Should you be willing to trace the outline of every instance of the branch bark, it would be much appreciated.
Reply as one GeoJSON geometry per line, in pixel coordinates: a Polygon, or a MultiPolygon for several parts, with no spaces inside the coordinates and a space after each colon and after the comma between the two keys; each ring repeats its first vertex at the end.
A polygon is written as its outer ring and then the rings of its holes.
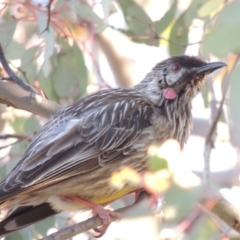
{"type": "Polygon", "coordinates": [[[240,213],[238,209],[225,199],[222,197],[218,199],[217,199],[211,210],[211,212],[215,214],[217,216],[223,221],[231,228],[240,233],[240,213]]]}
{"type": "MultiPolygon", "coordinates": [[[[65,240],[75,236],[79,234],[98,227],[102,225],[102,219],[97,216],[87,219],[87,220],[70,226],[59,230],[55,233],[49,235],[39,240],[65,240]]],[[[122,215],[134,207],[138,206],[144,202],[148,201],[149,196],[146,192],[142,192],[136,202],[132,205],[125,207],[119,209],[114,212],[116,212],[122,215]]],[[[112,221],[118,220],[112,217],[111,217],[112,221]]]]}
{"type": "Polygon", "coordinates": [[[56,103],[41,96],[39,94],[27,91],[18,85],[9,81],[0,81],[0,103],[2,103],[12,107],[22,109],[49,119],[55,113],[62,107],[56,103]]]}

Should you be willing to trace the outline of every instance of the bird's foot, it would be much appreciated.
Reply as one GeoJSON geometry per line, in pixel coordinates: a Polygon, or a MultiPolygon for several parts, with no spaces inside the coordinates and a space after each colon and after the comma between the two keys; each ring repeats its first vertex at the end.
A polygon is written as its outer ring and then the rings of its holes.
{"type": "Polygon", "coordinates": [[[99,234],[97,236],[93,236],[98,238],[102,236],[103,236],[108,228],[112,221],[112,217],[117,220],[119,220],[121,219],[121,215],[119,213],[106,209],[105,209],[101,206],[100,205],[96,205],[96,207],[93,211],[95,215],[97,215],[101,218],[103,222],[102,226],[101,226],[97,228],[92,229],[99,234]]]}
{"type": "Polygon", "coordinates": [[[114,218],[114,220],[119,220],[121,219],[121,215],[119,213],[106,209],[100,205],[96,204],[92,202],[82,198],[78,196],[61,195],[60,197],[63,199],[72,201],[82,205],[92,210],[94,214],[94,216],[100,216],[98,217],[102,219],[102,224],[100,227],[92,229],[99,235],[93,237],[99,237],[103,236],[111,223],[113,221],[112,218],[114,218]]]}

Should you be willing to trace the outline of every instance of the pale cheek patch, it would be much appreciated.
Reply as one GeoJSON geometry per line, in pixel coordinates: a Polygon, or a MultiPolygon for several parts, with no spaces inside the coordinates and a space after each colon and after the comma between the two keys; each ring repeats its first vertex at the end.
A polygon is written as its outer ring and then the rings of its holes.
{"type": "Polygon", "coordinates": [[[172,85],[176,83],[181,77],[182,76],[183,76],[185,70],[183,69],[181,69],[181,70],[176,73],[175,73],[172,71],[169,72],[167,76],[166,74],[166,80],[167,84],[171,86],[172,85]]]}
{"type": "Polygon", "coordinates": [[[164,88],[163,94],[164,98],[169,99],[175,99],[177,95],[176,91],[172,88],[166,88],[165,90],[164,88]]]}

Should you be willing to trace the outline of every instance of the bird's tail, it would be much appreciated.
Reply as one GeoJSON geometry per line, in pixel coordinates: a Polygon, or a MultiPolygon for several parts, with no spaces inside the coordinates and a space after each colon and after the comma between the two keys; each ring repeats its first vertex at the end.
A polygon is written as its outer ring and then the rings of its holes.
{"type": "Polygon", "coordinates": [[[51,208],[49,204],[45,203],[37,206],[29,206],[21,207],[17,208],[10,212],[8,216],[1,222],[0,223],[0,237],[2,237],[16,231],[42,220],[46,218],[54,215],[58,213],[51,208]]]}

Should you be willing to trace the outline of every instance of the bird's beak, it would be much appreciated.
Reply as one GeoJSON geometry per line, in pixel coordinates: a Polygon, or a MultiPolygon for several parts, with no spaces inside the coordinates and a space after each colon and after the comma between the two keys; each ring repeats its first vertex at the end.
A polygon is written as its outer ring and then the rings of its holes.
{"type": "Polygon", "coordinates": [[[210,63],[207,63],[206,65],[196,68],[196,74],[200,74],[209,72],[210,73],[220,68],[227,66],[225,63],[221,62],[214,62],[210,63]]]}

